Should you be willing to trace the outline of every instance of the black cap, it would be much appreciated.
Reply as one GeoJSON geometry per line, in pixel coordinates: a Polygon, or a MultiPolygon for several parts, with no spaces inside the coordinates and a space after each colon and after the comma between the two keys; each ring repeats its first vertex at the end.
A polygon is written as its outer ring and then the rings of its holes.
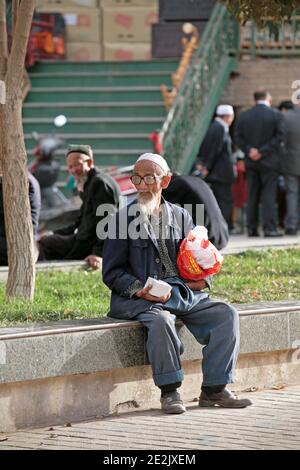
{"type": "Polygon", "coordinates": [[[69,145],[68,148],[67,152],[67,156],[72,153],[78,153],[86,155],[91,159],[93,158],[93,154],[91,146],[87,145],[69,145]]]}

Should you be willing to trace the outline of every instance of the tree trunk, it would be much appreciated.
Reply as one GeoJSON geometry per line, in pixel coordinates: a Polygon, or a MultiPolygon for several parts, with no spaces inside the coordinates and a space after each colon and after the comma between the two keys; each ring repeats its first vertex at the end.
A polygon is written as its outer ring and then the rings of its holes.
{"type": "Polygon", "coordinates": [[[6,85],[6,105],[0,105],[0,134],[2,149],[3,187],[4,210],[8,255],[9,271],[6,292],[8,298],[20,297],[32,300],[34,295],[35,269],[33,234],[29,200],[27,166],[27,161],[22,122],[22,85],[27,44],[31,26],[35,0],[21,0],[18,7],[11,50],[8,59],[5,79],[6,85]]]}
{"type": "Polygon", "coordinates": [[[0,0],[0,80],[4,81],[7,65],[7,57],[8,53],[7,44],[7,36],[6,19],[6,15],[5,0],[0,0]]]}

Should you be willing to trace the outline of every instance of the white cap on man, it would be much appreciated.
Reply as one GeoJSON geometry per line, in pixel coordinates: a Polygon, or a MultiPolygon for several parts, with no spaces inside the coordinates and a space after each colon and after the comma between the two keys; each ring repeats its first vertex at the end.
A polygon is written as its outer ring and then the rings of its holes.
{"type": "Polygon", "coordinates": [[[225,105],[219,105],[216,110],[217,117],[218,116],[234,116],[234,111],[233,106],[224,104],[225,105]]]}
{"type": "Polygon", "coordinates": [[[152,162],[159,166],[164,172],[166,175],[171,172],[170,171],[169,167],[166,161],[161,155],[152,153],[144,153],[137,159],[136,163],[137,163],[144,160],[152,162]]]}

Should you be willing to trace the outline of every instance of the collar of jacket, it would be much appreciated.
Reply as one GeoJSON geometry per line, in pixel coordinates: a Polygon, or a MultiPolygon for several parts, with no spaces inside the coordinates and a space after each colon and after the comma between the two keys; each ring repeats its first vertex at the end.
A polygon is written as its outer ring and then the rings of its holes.
{"type": "Polygon", "coordinates": [[[215,120],[216,121],[220,124],[221,124],[224,129],[226,133],[229,133],[229,126],[222,118],[218,117],[216,117],[215,120]]]}
{"type": "Polygon", "coordinates": [[[94,168],[91,168],[88,173],[87,178],[87,180],[84,185],[84,191],[85,191],[90,182],[93,177],[97,172],[98,171],[94,168]]]}
{"type": "Polygon", "coordinates": [[[85,182],[83,187],[83,191],[79,191],[79,195],[83,201],[85,199],[86,191],[87,190],[92,178],[97,172],[98,171],[94,168],[91,168],[88,173],[86,182],[85,182]]]}

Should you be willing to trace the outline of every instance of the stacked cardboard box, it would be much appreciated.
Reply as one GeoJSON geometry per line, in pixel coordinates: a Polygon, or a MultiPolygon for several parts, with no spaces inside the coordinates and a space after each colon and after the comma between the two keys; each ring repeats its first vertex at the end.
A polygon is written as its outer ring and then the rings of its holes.
{"type": "Polygon", "coordinates": [[[99,4],[99,0],[36,0],[36,7],[39,8],[41,7],[54,5],[57,6],[75,7],[77,6],[82,7],[97,8],[99,4]]]}
{"type": "Polygon", "coordinates": [[[119,60],[147,60],[151,58],[151,26],[157,21],[158,13],[158,0],[37,0],[37,12],[57,12],[63,14],[66,25],[66,60],[78,61],[99,60],[103,58],[110,61],[119,60]]]}
{"type": "Polygon", "coordinates": [[[149,60],[151,57],[151,25],[157,21],[158,4],[158,0],[100,0],[103,29],[103,58],[110,61],[119,60],[149,60]]]}
{"type": "Polygon", "coordinates": [[[98,61],[102,59],[101,28],[101,22],[99,4],[99,0],[37,0],[37,12],[57,12],[62,14],[64,18],[66,27],[66,59],[72,61],[98,61]]]}

